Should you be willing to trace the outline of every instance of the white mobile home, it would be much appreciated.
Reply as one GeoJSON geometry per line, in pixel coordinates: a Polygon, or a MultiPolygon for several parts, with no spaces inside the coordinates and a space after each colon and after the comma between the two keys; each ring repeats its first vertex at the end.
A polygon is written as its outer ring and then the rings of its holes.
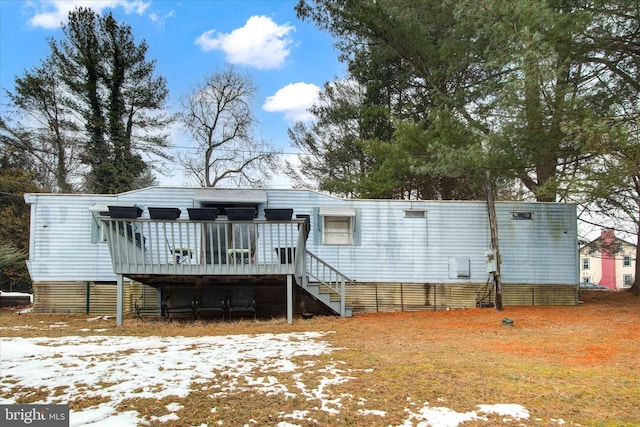
{"type": "MultiPolygon", "coordinates": [[[[494,269],[487,255],[491,243],[486,202],[457,201],[354,200],[337,198],[306,190],[269,190],[168,187],[152,187],[115,195],[53,194],[26,194],[25,199],[31,207],[30,247],[28,265],[34,288],[34,310],[42,312],[114,313],[117,309],[144,314],[187,312],[193,315],[233,316],[236,306],[252,315],[279,315],[293,311],[334,312],[343,315],[362,312],[476,307],[489,305],[494,299],[488,271],[494,269]],[[215,208],[219,216],[203,220],[192,218],[190,208],[215,208]],[[127,219],[111,214],[108,207],[136,207],[137,214],[127,219]],[[181,212],[179,218],[149,216],[159,206],[181,212]],[[252,217],[237,219],[230,217],[234,207],[254,209],[252,217]],[[289,210],[293,217],[273,220],[264,218],[273,209],[289,210]],[[251,302],[234,303],[235,289],[250,290],[251,302]]],[[[578,253],[575,205],[554,203],[497,202],[503,304],[573,304],[577,303],[578,253]]]]}

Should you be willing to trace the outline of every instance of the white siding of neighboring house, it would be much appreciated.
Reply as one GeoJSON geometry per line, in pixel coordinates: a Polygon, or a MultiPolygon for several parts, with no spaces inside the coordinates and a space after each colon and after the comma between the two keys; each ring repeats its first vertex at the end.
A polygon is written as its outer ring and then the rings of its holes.
{"type": "MultiPolygon", "coordinates": [[[[580,281],[585,282],[587,277],[591,283],[598,285],[602,277],[602,255],[596,243],[596,251],[590,249],[592,242],[582,247],[579,252],[580,258],[579,266],[580,272],[580,281]],[[584,260],[588,260],[589,268],[585,269],[583,266],[584,260]]],[[[617,239],[616,242],[622,244],[622,251],[615,254],[616,280],[616,288],[620,289],[631,286],[629,285],[625,286],[624,281],[625,275],[630,276],[631,282],[633,282],[635,271],[635,258],[636,246],[621,239],[617,239]],[[625,266],[625,255],[630,261],[630,265],[625,266]]]]}

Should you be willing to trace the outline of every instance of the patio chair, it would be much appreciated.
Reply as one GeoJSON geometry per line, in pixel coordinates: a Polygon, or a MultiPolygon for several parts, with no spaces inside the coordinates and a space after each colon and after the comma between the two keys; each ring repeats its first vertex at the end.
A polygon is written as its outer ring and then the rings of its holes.
{"type": "Polygon", "coordinates": [[[232,313],[241,314],[253,314],[254,320],[256,319],[256,306],[253,288],[247,287],[234,287],[232,290],[231,297],[229,301],[229,319],[231,319],[232,313]]]}
{"type": "Polygon", "coordinates": [[[170,296],[167,296],[167,297],[161,300],[161,317],[165,320],[170,322],[171,320],[170,309],[169,300],[170,296]]]}
{"type": "Polygon", "coordinates": [[[219,314],[224,321],[227,302],[227,290],[224,288],[215,286],[214,287],[203,289],[202,304],[199,311],[214,314],[219,314]]]}
{"type": "Polygon", "coordinates": [[[142,308],[143,304],[142,299],[143,301],[144,294],[141,294],[139,298],[135,300],[134,304],[135,314],[137,319],[140,320],[144,320],[142,317],[142,308]]]}

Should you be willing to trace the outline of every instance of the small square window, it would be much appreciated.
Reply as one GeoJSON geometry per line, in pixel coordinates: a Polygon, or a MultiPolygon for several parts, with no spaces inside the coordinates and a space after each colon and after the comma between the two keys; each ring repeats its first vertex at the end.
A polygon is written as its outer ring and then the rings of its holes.
{"type": "Polygon", "coordinates": [[[356,240],[355,235],[357,216],[356,208],[350,207],[328,206],[319,208],[319,217],[322,229],[321,240],[323,245],[354,245],[356,240]]]}
{"type": "Polygon", "coordinates": [[[512,212],[512,219],[515,220],[532,220],[533,218],[533,213],[531,212],[512,212]]]}

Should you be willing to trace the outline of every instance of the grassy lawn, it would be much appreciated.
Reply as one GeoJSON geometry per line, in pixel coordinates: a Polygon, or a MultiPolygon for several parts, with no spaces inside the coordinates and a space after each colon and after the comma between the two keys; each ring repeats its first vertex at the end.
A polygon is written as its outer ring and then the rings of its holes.
{"type": "MultiPolygon", "coordinates": [[[[102,384],[74,384],[74,390],[104,389],[106,393],[65,394],[65,387],[47,388],[47,384],[35,385],[11,376],[2,348],[16,338],[90,339],[123,336],[135,340],[147,337],[160,337],[188,343],[182,351],[200,355],[196,360],[200,369],[216,370],[216,374],[188,384],[188,393],[182,396],[160,393],[165,384],[142,384],[139,390],[157,387],[158,396],[132,392],[117,403],[117,412],[134,411],[145,425],[183,426],[188,425],[372,426],[429,425],[526,425],[639,426],[640,418],[640,299],[623,292],[580,292],[581,305],[570,307],[506,307],[501,313],[491,309],[365,314],[351,318],[317,317],[288,324],[283,320],[224,322],[187,322],[139,321],[128,317],[121,328],[115,328],[115,319],[97,319],[93,316],[48,315],[29,313],[20,315],[14,310],[0,310],[0,366],[4,383],[0,388],[0,401],[69,403],[75,412],[103,404],[118,381],[107,380],[102,384]],[[259,350],[241,361],[247,369],[236,375],[229,362],[216,358],[215,348],[222,348],[224,344],[198,344],[197,337],[245,336],[252,339],[290,333],[297,340],[307,332],[319,333],[308,341],[320,342],[330,351],[287,355],[294,368],[277,370],[259,350]],[[519,419],[497,413],[478,413],[480,405],[517,404],[527,409],[529,417],[519,419]],[[452,415],[440,424],[425,421],[430,410],[452,415]],[[454,415],[478,414],[456,424],[454,415]],[[513,320],[513,327],[503,326],[503,317],[513,320]],[[170,411],[175,417],[160,417],[170,411]]],[[[124,364],[127,351],[103,356],[124,364]]],[[[149,353],[147,364],[159,353],[149,353]]],[[[159,366],[158,371],[172,367],[159,366]]]]}

